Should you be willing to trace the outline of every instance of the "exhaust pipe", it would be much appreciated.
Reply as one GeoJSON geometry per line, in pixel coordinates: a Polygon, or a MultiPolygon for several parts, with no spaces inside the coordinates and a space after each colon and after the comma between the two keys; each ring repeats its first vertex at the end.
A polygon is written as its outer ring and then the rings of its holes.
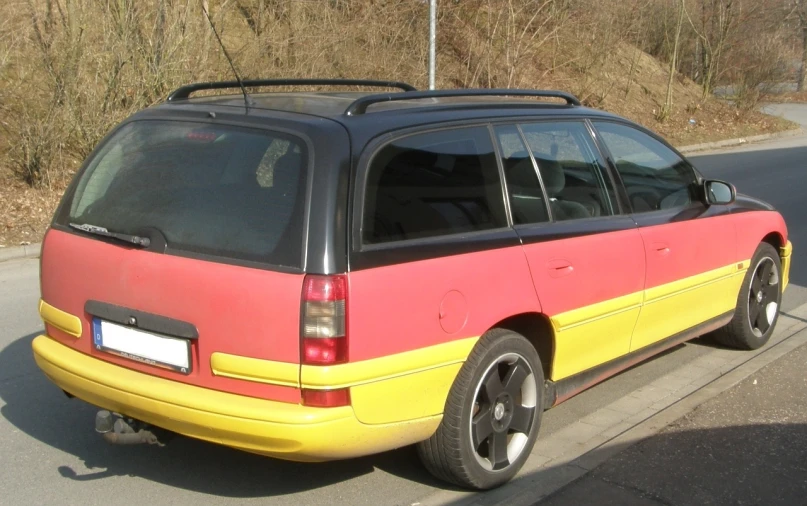
{"type": "Polygon", "coordinates": [[[145,423],[132,419],[125,419],[106,410],[101,410],[96,414],[95,425],[96,432],[100,433],[107,442],[111,444],[127,445],[142,444],[153,444],[161,447],[165,445],[155,433],[154,429],[166,435],[171,434],[164,431],[152,427],[145,423]]]}

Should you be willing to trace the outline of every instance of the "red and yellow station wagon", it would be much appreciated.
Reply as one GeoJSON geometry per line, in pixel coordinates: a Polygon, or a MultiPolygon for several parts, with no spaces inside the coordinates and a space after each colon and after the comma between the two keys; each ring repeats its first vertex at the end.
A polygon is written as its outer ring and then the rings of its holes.
{"type": "Polygon", "coordinates": [[[783,218],[767,204],[737,194],[729,183],[705,179],[678,153],[653,133],[619,117],[581,106],[576,98],[563,92],[519,90],[451,90],[420,92],[398,82],[312,81],[247,81],[246,86],[345,84],[396,87],[402,90],[380,94],[345,92],[254,93],[247,103],[239,96],[190,97],[195,91],[232,87],[234,83],[208,83],[180,88],[163,104],[138,113],[117,126],[90,156],[66,192],[42,246],[40,311],[47,331],[32,342],[37,365],[65,392],[101,408],[96,427],[111,442],[155,442],[167,431],[282,459],[313,461],[350,458],[415,444],[426,467],[436,476],[466,487],[486,489],[510,480],[526,460],[537,437],[542,412],[623,369],[686,340],[711,332],[723,344],[748,350],[763,346],[773,332],[789,270],[791,248],[783,218]]]}

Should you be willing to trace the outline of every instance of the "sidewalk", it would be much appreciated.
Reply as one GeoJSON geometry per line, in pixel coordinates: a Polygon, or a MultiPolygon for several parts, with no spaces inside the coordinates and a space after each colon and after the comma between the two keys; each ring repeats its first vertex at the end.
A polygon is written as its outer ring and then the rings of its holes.
{"type": "Polygon", "coordinates": [[[543,506],[588,505],[618,506],[701,505],[710,504],[807,505],[807,346],[802,346],[768,365],[728,390],[711,399],[649,439],[628,448],[569,485],[537,503],[543,506]]]}

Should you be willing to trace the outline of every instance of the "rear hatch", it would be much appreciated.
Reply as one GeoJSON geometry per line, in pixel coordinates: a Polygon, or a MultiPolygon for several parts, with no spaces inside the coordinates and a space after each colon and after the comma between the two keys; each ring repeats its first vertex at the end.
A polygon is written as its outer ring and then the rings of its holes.
{"type": "Polygon", "coordinates": [[[78,339],[49,324],[48,334],[65,344],[100,359],[149,374],[219,390],[290,402],[299,402],[300,320],[308,158],[307,144],[298,136],[269,130],[198,122],[149,119],[125,123],[97,150],[67,192],[44,242],[42,261],[42,294],[44,302],[80,318],[83,332],[78,339]],[[265,374],[241,379],[231,365],[253,370],[256,363],[243,362],[242,357],[267,361],[265,374]],[[285,386],[266,384],[273,370],[284,372],[274,382],[285,386]],[[210,365],[214,354],[222,368],[216,370],[210,365]]]}

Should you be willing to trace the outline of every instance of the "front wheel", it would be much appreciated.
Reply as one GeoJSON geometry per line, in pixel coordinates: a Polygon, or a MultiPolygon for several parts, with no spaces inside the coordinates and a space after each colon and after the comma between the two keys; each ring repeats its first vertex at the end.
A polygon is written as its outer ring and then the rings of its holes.
{"type": "Polygon", "coordinates": [[[753,256],[750,267],[745,276],[738,298],[734,316],[730,323],[714,333],[715,339],[722,344],[735,348],[749,350],[757,349],[766,344],[773,332],[778,318],[781,302],[781,260],[775,248],[767,243],[761,243],[753,256]]]}
{"type": "Polygon", "coordinates": [[[449,393],[442,422],[433,436],[418,445],[418,453],[426,468],[436,477],[464,487],[476,489],[489,489],[509,481],[523,465],[530,453],[536,440],[543,408],[543,373],[536,349],[522,336],[506,329],[493,329],[483,336],[460,371],[449,393]]]}

